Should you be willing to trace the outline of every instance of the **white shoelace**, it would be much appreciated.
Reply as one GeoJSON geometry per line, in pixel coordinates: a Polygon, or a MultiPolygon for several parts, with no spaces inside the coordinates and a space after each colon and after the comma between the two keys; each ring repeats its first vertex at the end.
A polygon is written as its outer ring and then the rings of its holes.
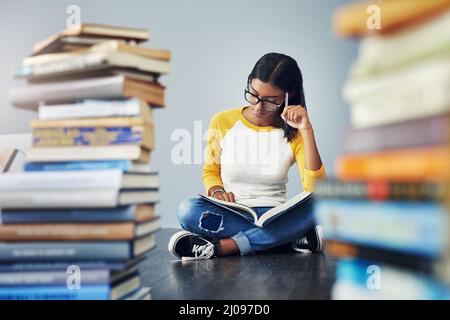
{"type": "Polygon", "coordinates": [[[294,250],[294,251],[302,253],[308,253],[312,251],[308,249],[303,249],[299,248],[303,245],[304,246],[308,244],[306,237],[302,237],[302,238],[296,240],[292,243],[292,247],[294,250]]]}
{"type": "Polygon", "coordinates": [[[299,246],[304,245],[308,245],[308,242],[306,237],[301,237],[303,238],[297,239],[297,245],[299,246]]]}
{"type": "Polygon", "coordinates": [[[195,258],[202,259],[207,259],[212,257],[214,253],[214,245],[211,243],[207,243],[209,244],[201,245],[194,245],[192,249],[192,253],[194,253],[195,257],[195,258]]]}

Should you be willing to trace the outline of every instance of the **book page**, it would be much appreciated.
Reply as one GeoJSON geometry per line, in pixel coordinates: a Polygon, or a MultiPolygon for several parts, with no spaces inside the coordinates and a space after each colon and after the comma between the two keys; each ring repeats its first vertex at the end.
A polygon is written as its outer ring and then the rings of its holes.
{"type": "Polygon", "coordinates": [[[313,193],[305,191],[301,193],[300,193],[283,203],[271,209],[266,212],[256,221],[256,225],[262,227],[265,225],[265,222],[269,222],[268,220],[277,216],[284,213],[286,211],[297,204],[298,204],[309,198],[312,194],[313,193]]]}
{"type": "Polygon", "coordinates": [[[255,223],[258,218],[256,213],[252,208],[240,203],[223,201],[212,197],[206,196],[199,194],[200,197],[208,201],[218,205],[222,207],[224,207],[231,211],[236,213],[237,214],[242,216],[248,220],[253,223],[255,223]],[[231,209],[234,208],[238,210],[238,211],[234,210],[231,209]]]}

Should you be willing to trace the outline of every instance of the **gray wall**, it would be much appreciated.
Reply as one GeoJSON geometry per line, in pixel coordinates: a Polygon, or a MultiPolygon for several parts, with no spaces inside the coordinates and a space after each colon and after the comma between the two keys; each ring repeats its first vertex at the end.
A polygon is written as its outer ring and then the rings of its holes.
{"type": "MultiPolygon", "coordinates": [[[[204,191],[201,181],[201,165],[173,165],[170,158],[171,150],[175,144],[170,138],[174,129],[185,128],[193,133],[195,121],[203,121],[204,131],[212,115],[221,110],[239,106],[244,103],[242,92],[249,72],[259,57],[268,52],[281,52],[292,56],[297,60],[303,73],[308,110],[314,126],[320,152],[329,174],[333,174],[333,161],[340,152],[342,131],[348,124],[348,110],[341,100],[340,89],[351,61],[356,53],[356,42],[339,39],[331,32],[331,16],[335,8],[350,1],[329,0],[311,1],[287,0],[247,0],[212,1],[208,0],[160,0],[95,1],[35,0],[0,1],[0,12],[2,48],[0,52],[0,109],[0,134],[29,132],[28,122],[37,115],[12,108],[7,99],[7,89],[13,85],[11,74],[29,52],[34,43],[64,28],[67,20],[66,7],[71,4],[80,5],[82,13],[82,22],[93,22],[147,28],[152,33],[148,46],[170,49],[173,55],[171,75],[163,77],[162,81],[167,87],[167,109],[155,111],[155,119],[157,126],[157,148],[152,157],[154,166],[161,172],[161,203],[157,206],[165,226],[177,226],[175,215],[177,204],[181,199],[204,191]]],[[[290,196],[301,190],[300,178],[296,168],[292,166],[288,188],[290,196]]]]}

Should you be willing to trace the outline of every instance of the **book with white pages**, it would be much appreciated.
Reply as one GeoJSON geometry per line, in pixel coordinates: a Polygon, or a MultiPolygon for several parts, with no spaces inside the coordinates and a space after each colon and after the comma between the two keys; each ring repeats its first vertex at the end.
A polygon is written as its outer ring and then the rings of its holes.
{"type": "Polygon", "coordinates": [[[83,73],[90,70],[118,68],[129,68],[151,73],[166,74],[170,72],[170,62],[141,56],[129,53],[116,51],[90,51],[81,53],[75,56],[70,56],[59,60],[48,62],[38,63],[26,66],[22,66],[17,72],[15,76],[19,78],[25,78],[29,79],[62,75],[67,75],[79,73],[83,73]]]}
{"type": "Polygon", "coordinates": [[[36,190],[22,190],[0,191],[0,208],[5,209],[60,209],[75,208],[79,209],[84,208],[114,208],[121,206],[143,204],[151,204],[159,202],[159,192],[155,189],[131,190],[107,189],[40,189],[36,190]]]}
{"type": "Polygon", "coordinates": [[[155,171],[149,174],[133,173],[127,173],[120,170],[111,170],[83,171],[42,171],[11,173],[6,173],[0,176],[0,192],[32,190],[33,191],[54,189],[63,190],[84,189],[82,190],[109,189],[121,190],[126,189],[157,189],[159,186],[158,176],[155,171]]]}
{"type": "Polygon", "coordinates": [[[244,218],[256,226],[263,228],[275,220],[282,215],[288,212],[292,209],[307,204],[309,199],[312,199],[312,192],[303,191],[281,204],[270,209],[264,213],[258,218],[257,212],[250,207],[246,205],[240,203],[234,202],[229,202],[221,200],[211,197],[200,194],[198,195],[203,199],[238,215],[244,218]]]}
{"type": "Polygon", "coordinates": [[[122,117],[141,117],[145,119],[152,119],[152,112],[150,106],[143,100],[136,98],[131,98],[129,99],[86,99],[70,104],[52,104],[39,106],[39,120],[55,120],[70,119],[93,118],[122,117]]]}

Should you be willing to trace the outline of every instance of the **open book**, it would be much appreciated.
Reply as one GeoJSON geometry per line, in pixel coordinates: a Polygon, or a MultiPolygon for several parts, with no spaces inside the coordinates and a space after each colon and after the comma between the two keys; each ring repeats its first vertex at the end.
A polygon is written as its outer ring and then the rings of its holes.
{"type": "Polygon", "coordinates": [[[243,217],[258,227],[264,227],[274,220],[278,217],[285,213],[289,210],[303,204],[312,197],[312,193],[304,191],[300,193],[283,203],[277,206],[270,209],[263,214],[258,218],[256,212],[250,207],[243,204],[225,201],[221,200],[211,197],[199,194],[200,197],[209,202],[219,206],[237,214],[243,217]]]}

